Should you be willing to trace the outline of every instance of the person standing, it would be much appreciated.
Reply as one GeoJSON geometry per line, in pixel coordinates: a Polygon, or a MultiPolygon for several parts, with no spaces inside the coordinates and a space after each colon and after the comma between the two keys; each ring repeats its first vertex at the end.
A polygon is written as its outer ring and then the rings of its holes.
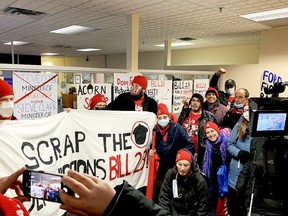
{"type": "Polygon", "coordinates": [[[207,177],[209,181],[210,200],[211,208],[211,215],[215,215],[215,212],[219,196],[223,195],[222,197],[224,198],[224,194],[219,194],[219,185],[218,180],[217,173],[221,165],[226,165],[228,170],[229,161],[229,157],[227,151],[227,142],[231,131],[224,129],[220,130],[216,123],[211,122],[207,122],[204,127],[205,132],[207,137],[206,142],[206,148],[204,156],[203,167],[203,172],[207,177]]]}
{"type": "Polygon", "coordinates": [[[164,179],[161,189],[159,199],[159,205],[171,213],[171,215],[191,216],[193,215],[210,216],[209,200],[209,196],[208,187],[206,181],[200,172],[199,168],[193,159],[191,152],[185,149],[180,149],[176,156],[176,164],[174,168],[169,169],[164,179]]]}
{"type": "Polygon", "coordinates": [[[204,110],[206,110],[214,114],[216,121],[217,125],[221,128],[222,124],[224,117],[229,109],[219,102],[219,96],[218,92],[215,88],[211,87],[209,87],[205,94],[206,101],[204,103],[204,107],[203,105],[204,110]]]}
{"type": "Polygon", "coordinates": [[[16,120],[17,118],[13,115],[14,109],[14,92],[11,86],[5,81],[4,80],[0,79],[0,120],[16,120]]]}
{"type": "Polygon", "coordinates": [[[108,104],[107,109],[108,110],[130,111],[147,111],[155,113],[156,116],[157,112],[157,103],[153,98],[149,97],[148,96],[145,92],[147,88],[148,82],[147,78],[143,76],[139,75],[138,75],[133,78],[131,89],[130,87],[130,92],[126,92],[121,94],[113,101],[108,104]]]}
{"type": "Polygon", "coordinates": [[[214,88],[218,90],[219,92],[219,102],[225,106],[228,108],[226,109],[231,109],[233,106],[235,95],[236,88],[236,84],[235,80],[231,79],[226,80],[225,83],[225,92],[220,90],[219,89],[218,83],[220,76],[226,73],[226,71],[224,68],[220,68],[212,77],[210,81],[209,86],[214,88]]]}
{"type": "Polygon", "coordinates": [[[248,103],[249,95],[249,94],[248,90],[244,88],[241,88],[237,90],[235,94],[235,100],[232,108],[228,111],[224,117],[222,124],[223,127],[226,127],[231,129],[232,130],[235,125],[238,121],[242,115],[244,110],[245,105],[248,103]]]}
{"type": "Polygon", "coordinates": [[[106,98],[101,94],[99,93],[95,95],[90,99],[89,105],[89,109],[92,110],[105,110],[107,107],[107,98],[106,98]]]}
{"type": "Polygon", "coordinates": [[[247,211],[245,201],[245,196],[241,196],[236,190],[236,184],[238,180],[238,176],[241,171],[243,167],[248,161],[250,157],[250,147],[252,138],[249,134],[248,127],[249,129],[249,109],[246,104],[244,114],[239,120],[232,130],[227,145],[227,151],[231,154],[231,159],[229,167],[228,181],[229,189],[228,200],[228,204],[229,214],[235,216],[242,216],[247,215],[247,211]]]}
{"type": "Polygon", "coordinates": [[[215,118],[213,114],[203,109],[204,99],[202,95],[198,93],[194,93],[191,98],[189,102],[189,107],[183,107],[178,119],[178,123],[185,129],[192,140],[194,144],[194,158],[197,162],[200,167],[200,169],[202,169],[202,165],[206,144],[205,146],[205,142],[206,134],[205,136],[204,126],[207,122],[212,121],[210,122],[215,122],[215,118]]]}
{"type": "Polygon", "coordinates": [[[169,169],[175,167],[175,158],[177,153],[179,149],[185,148],[191,152],[192,155],[194,148],[194,144],[185,130],[178,124],[171,121],[171,116],[166,105],[161,102],[158,106],[157,119],[157,123],[153,130],[156,132],[155,147],[155,151],[150,150],[149,155],[152,156],[156,153],[158,154],[160,161],[159,167],[158,169],[154,186],[154,191],[153,200],[157,202],[160,189],[162,183],[166,173],[169,169]]]}

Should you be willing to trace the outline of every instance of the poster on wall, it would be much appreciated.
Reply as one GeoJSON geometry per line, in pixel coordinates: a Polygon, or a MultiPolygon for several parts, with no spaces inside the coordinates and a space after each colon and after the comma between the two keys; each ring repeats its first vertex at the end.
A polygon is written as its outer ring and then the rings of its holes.
{"type": "Polygon", "coordinates": [[[194,79],[194,92],[192,93],[198,93],[202,95],[205,100],[205,94],[207,90],[209,87],[209,79],[194,79]]]}
{"type": "Polygon", "coordinates": [[[183,105],[182,101],[185,97],[186,98],[190,99],[193,93],[193,80],[184,80],[182,81],[173,81],[173,113],[180,113],[183,105]]]}
{"type": "Polygon", "coordinates": [[[130,91],[131,83],[133,80],[134,76],[138,75],[142,75],[141,74],[129,73],[114,73],[114,80],[113,97],[114,101],[119,95],[123,93],[128,92],[130,91]]]}
{"type": "Polygon", "coordinates": [[[45,73],[25,73],[13,72],[13,87],[15,98],[14,96],[15,105],[14,114],[19,120],[30,119],[30,120],[44,118],[58,113],[57,94],[58,85],[57,84],[57,74],[45,73]]]}
{"type": "Polygon", "coordinates": [[[148,86],[146,92],[147,95],[152,98],[155,99],[158,104],[160,103],[164,103],[167,107],[170,113],[171,112],[172,112],[171,108],[172,104],[172,80],[148,80],[148,86]]]}
{"type": "Polygon", "coordinates": [[[266,88],[268,89],[273,87],[274,83],[278,82],[282,82],[282,77],[268,70],[263,70],[262,74],[261,72],[260,90],[260,97],[270,97],[273,95],[271,94],[265,94],[264,89],[266,88]]]}
{"type": "Polygon", "coordinates": [[[77,90],[77,109],[89,109],[90,98],[91,99],[94,95],[101,93],[99,94],[102,94],[107,101],[107,104],[111,102],[112,97],[111,90],[111,83],[101,83],[97,84],[82,84],[78,85],[77,90]]]}

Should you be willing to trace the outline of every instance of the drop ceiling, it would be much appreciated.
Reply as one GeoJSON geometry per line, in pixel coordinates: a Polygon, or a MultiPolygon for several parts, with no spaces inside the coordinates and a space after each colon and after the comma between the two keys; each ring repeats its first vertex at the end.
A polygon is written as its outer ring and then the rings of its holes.
{"type": "MultiPolygon", "coordinates": [[[[38,55],[45,52],[57,52],[65,56],[78,56],[116,54],[126,53],[127,23],[127,18],[133,14],[139,15],[139,52],[160,51],[165,49],[154,45],[160,44],[167,40],[189,37],[195,38],[194,45],[184,48],[205,48],[240,45],[259,44],[261,32],[272,28],[285,27],[288,23],[286,19],[260,23],[248,20],[239,16],[245,14],[288,7],[288,0],[0,0],[0,53],[12,53],[11,46],[3,45],[3,43],[11,41],[24,41],[30,43],[23,46],[14,46],[14,54],[38,55]],[[48,33],[53,30],[66,27],[72,25],[79,25],[93,28],[93,31],[74,35],[64,35],[48,33]],[[33,16],[4,12],[8,7],[12,7],[41,12],[39,16],[33,16]],[[98,48],[102,51],[85,53],[74,51],[83,48],[98,48]]],[[[172,49],[185,49],[181,47],[172,49]]]]}

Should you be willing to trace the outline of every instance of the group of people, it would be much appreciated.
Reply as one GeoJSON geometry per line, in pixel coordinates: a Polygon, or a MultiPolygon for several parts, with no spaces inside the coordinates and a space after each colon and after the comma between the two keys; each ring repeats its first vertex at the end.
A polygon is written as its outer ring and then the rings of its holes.
{"type": "MultiPolygon", "coordinates": [[[[149,156],[159,156],[159,167],[156,178],[154,188],[153,200],[146,198],[142,191],[137,190],[126,182],[114,188],[107,183],[98,178],[79,173],[70,169],[62,179],[63,183],[73,190],[79,197],[73,197],[61,190],[60,197],[63,203],[60,207],[69,212],[81,215],[183,215],[223,215],[218,208],[219,199],[228,198],[228,212],[232,216],[247,215],[247,208],[244,197],[239,197],[236,188],[238,176],[249,157],[251,138],[248,131],[249,119],[248,105],[249,91],[244,88],[236,89],[236,82],[230,79],[225,82],[225,92],[219,90],[217,83],[220,76],[227,72],[222,68],[215,73],[210,82],[210,86],[206,92],[205,98],[200,94],[194,93],[189,100],[183,100],[183,108],[178,118],[168,111],[166,104],[159,104],[145,93],[148,82],[146,77],[138,75],[134,77],[130,91],[120,95],[113,101],[108,104],[106,99],[101,95],[95,95],[90,101],[90,109],[102,110],[143,111],[154,112],[157,117],[157,123],[153,130],[156,134],[155,141],[155,149],[149,150],[149,156]],[[230,170],[226,174],[226,189],[219,185],[219,170],[226,166],[230,170]]],[[[0,80],[0,119],[15,119],[11,110],[14,95],[13,90],[6,82],[0,80]]],[[[10,176],[0,178],[0,193],[4,194],[9,187],[15,189],[19,200],[24,201],[28,199],[21,197],[19,186],[15,187],[18,177],[25,171],[24,167],[10,176]]],[[[0,213],[3,206],[1,201],[7,197],[0,195],[0,213]]]]}

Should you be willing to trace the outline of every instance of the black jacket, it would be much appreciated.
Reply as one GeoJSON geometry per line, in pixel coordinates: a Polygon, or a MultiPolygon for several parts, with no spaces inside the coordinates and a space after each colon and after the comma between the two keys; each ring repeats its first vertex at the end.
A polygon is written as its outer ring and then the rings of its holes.
{"type": "Polygon", "coordinates": [[[130,185],[124,180],[121,185],[115,187],[116,193],[114,197],[104,213],[103,216],[136,216],[134,215],[141,216],[170,216],[171,214],[166,210],[162,208],[153,201],[146,197],[141,192],[130,185]]]}
{"type": "MultiPolygon", "coordinates": [[[[130,111],[135,111],[135,103],[131,96],[130,92],[126,92],[121,94],[113,101],[108,104],[107,109],[108,110],[130,111]]],[[[142,104],[143,110],[144,111],[148,111],[157,114],[158,107],[157,103],[153,98],[149,97],[148,97],[146,93],[144,93],[144,100],[142,104]]]]}
{"type": "Polygon", "coordinates": [[[159,201],[159,205],[170,212],[174,216],[210,216],[209,197],[208,185],[206,181],[200,172],[198,167],[196,167],[194,162],[194,168],[191,168],[192,174],[185,177],[180,177],[177,173],[176,168],[172,168],[167,172],[160,190],[159,201]],[[173,198],[172,181],[175,179],[177,174],[178,197],[179,198],[173,198]]]}
{"type": "Polygon", "coordinates": [[[217,76],[216,72],[212,77],[210,81],[209,86],[214,88],[218,90],[219,98],[218,98],[220,103],[224,105],[225,106],[227,106],[229,102],[229,95],[225,92],[219,89],[218,84],[218,83],[220,76],[217,76]]]}
{"type": "MultiPolygon", "coordinates": [[[[205,142],[206,138],[206,134],[204,130],[204,125],[209,121],[216,123],[215,115],[210,112],[203,109],[202,110],[202,114],[199,120],[198,131],[198,155],[197,162],[202,170],[202,165],[205,149],[206,145],[205,142]]],[[[178,122],[182,127],[182,124],[187,117],[188,117],[191,110],[191,108],[182,108],[182,110],[178,118],[178,122]]]]}

